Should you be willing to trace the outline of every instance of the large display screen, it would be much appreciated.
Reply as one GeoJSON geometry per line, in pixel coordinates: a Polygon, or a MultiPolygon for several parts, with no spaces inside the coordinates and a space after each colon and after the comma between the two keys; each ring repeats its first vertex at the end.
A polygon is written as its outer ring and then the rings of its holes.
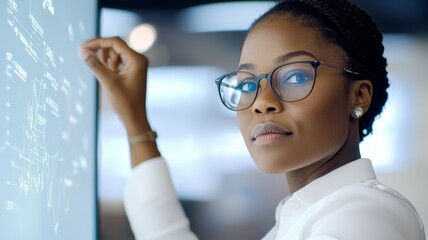
{"type": "Polygon", "coordinates": [[[79,46],[81,42],[95,36],[97,27],[97,0],[56,1],[52,0],[0,0],[0,172],[0,240],[46,239],[76,240],[95,239],[97,234],[96,137],[97,87],[91,73],[79,57],[79,46]]]}

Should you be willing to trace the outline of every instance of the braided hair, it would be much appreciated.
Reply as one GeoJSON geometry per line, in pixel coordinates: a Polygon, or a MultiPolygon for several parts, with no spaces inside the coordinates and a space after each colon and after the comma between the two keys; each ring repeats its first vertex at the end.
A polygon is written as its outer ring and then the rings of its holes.
{"type": "Polygon", "coordinates": [[[368,135],[372,133],[372,126],[375,119],[382,111],[388,95],[386,90],[389,86],[386,68],[387,63],[386,58],[383,57],[384,47],[382,43],[383,37],[378,28],[368,13],[346,0],[286,0],[280,2],[267,12],[256,20],[251,26],[249,32],[260,22],[269,18],[289,14],[302,24],[308,26],[317,30],[325,40],[340,47],[346,53],[349,68],[361,75],[355,76],[347,76],[353,79],[369,79],[373,85],[373,93],[371,106],[367,112],[360,119],[359,130],[360,142],[368,135]]]}

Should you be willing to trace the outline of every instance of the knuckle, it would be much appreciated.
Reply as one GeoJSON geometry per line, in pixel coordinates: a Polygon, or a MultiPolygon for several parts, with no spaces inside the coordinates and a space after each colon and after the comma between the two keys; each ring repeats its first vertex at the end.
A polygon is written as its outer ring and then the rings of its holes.
{"type": "Polygon", "coordinates": [[[121,37],[117,36],[110,38],[115,42],[120,43],[124,43],[124,41],[121,37]]]}

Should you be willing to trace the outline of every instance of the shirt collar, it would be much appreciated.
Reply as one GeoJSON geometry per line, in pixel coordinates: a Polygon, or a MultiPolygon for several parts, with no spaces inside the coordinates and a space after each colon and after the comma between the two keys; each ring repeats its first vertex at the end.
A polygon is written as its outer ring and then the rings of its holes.
{"type": "Polygon", "coordinates": [[[358,183],[365,181],[369,179],[375,179],[376,177],[372,164],[370,160],[365,158],[361,158],[344,165],[313,181],[308,184],[294,193],[293,192],[292,198],[297,198],[307,204],[311,205],[315,203],[324,197],[342,187],[353,184],[358,183]]]}

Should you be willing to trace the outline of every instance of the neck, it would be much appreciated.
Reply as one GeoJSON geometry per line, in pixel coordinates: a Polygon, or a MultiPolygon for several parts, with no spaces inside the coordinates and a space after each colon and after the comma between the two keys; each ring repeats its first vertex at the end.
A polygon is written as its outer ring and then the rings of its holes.
{"type": "Polygon", "coordinates": [[[311,182],[316,179],[356,159],[361,158],[359,148],[359,138],[358,134],[348,134],[348,137],[345,142],[343,146],[335,153],[331,155],[321,159],[313,164],[306,166],[302,168],[291,171],[286,174],[289,187],[290,193],[293,193],[311,182]]]}

